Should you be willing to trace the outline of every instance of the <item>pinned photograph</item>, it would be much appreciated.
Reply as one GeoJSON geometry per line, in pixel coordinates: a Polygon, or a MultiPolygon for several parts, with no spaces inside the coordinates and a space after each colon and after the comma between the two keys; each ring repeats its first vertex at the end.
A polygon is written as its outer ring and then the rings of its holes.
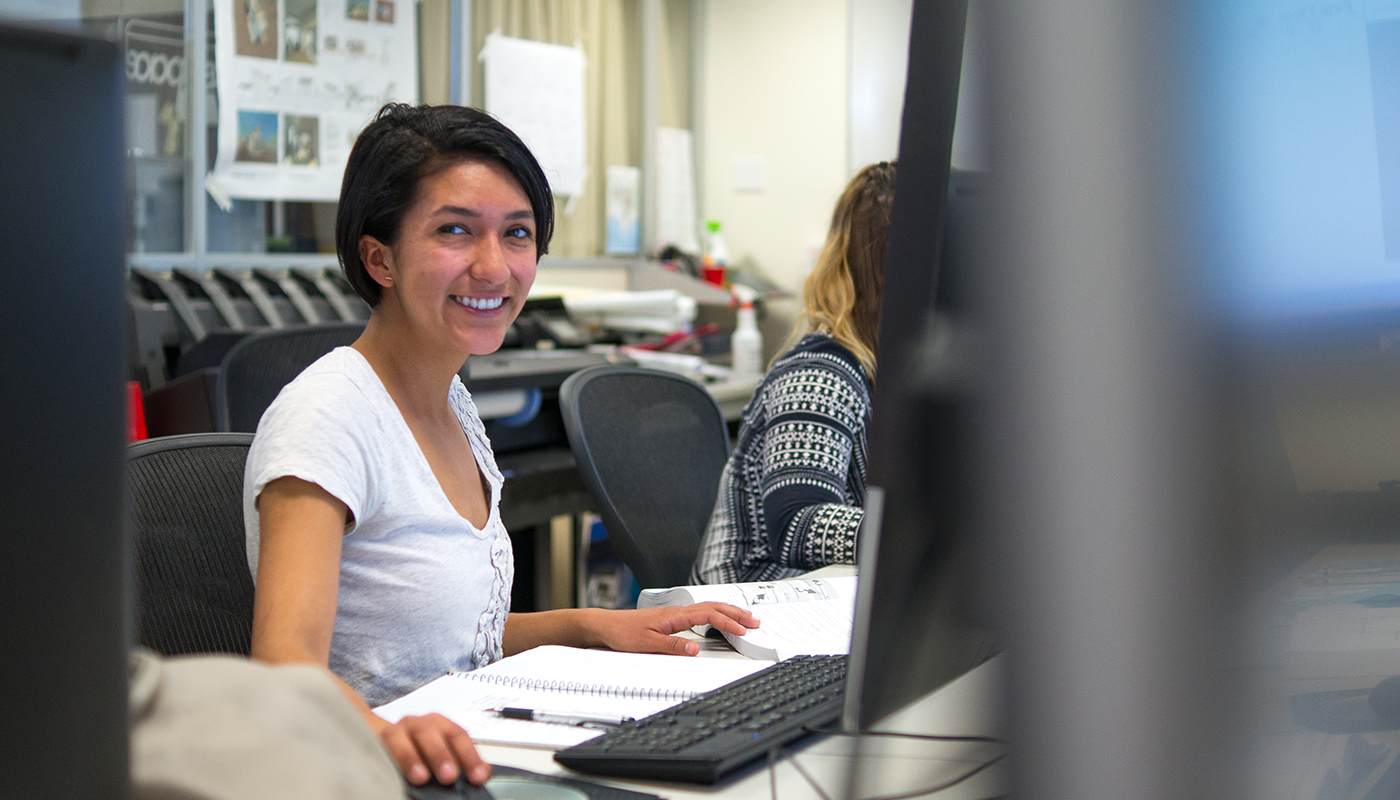
{"type": "Polygon", "coordinates": [[[300,166],[319,166],[319,118],[314,116],[285,115],[284,119],[286,132],[283,163],[300,166]]]}
{"type": "Polygon", "coordinates": [[[639,206],[641,171],[638,167],[609,165],[606,172],[606,237],[605,252],[609,254],[636,254],[640,245],[639,206]]]}
{"type": "Polygon", "coordinates": [[[278,114],[274,112],[246,111],[240,110],[237,115],[238,121],[238,133],[235,160],[240,162],[277,163],[278,125],[278,114]]]}
{"type": "Polygon", "coordinates": [[[395,20],[395,4],[394,0],[375,0],[375,20],[378,22],[392,24],[395,20]]]}
{"type": "Polygon", "coordinates": [[[237,55],[276,60],[278,47],[276,36],[277,10],[276,0],[234,0],[234,13],[235,47],[237,55]]]}
{"type": "Polygon", "coordinates": [[[317,42],[317,0],[285,0],[283,35],[285,61],[312,64],[316,64],[317,42]]]}
{"type": "Polygon", "coordinates": [[[368,21],[369,15],[370,0],[346,0],[346,19],[351,20],[364,21],[368,21]]]}

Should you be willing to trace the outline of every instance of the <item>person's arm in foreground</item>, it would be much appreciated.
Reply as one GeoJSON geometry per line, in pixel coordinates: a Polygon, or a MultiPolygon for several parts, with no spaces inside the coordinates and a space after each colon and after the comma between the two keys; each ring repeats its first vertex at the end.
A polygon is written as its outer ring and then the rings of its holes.
{"type": "MultiPolygon", "coordinates": [[[[346,505],[313,483],[285,476],[268,484],[257,499],[261,537],[253,621],[252,657],[272,663],[305,663],[327,668],[336,607],[341,543],[347,511],[346,505]]],[[[419,786],[433,777],[448,785],[464,774],[471,783],[480,785],[490,777],[490,767],[480,758],[465,730],[439,714],[405,718],[393,724],[377,716],[350,686],[333,676],[364,721],[381,739],[407,780],[419,786]]]]}

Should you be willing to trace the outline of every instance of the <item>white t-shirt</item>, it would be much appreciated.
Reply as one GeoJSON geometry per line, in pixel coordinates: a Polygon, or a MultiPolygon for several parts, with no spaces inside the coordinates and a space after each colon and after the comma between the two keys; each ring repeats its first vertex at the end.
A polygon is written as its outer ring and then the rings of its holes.
{"type": "Polygon", "coordinates": [[[458,377],[453,379],[448,398],[463,427],[479,467],[490,486],[488,523],[480,531],[461,516],[448,500],[399,410],[367,360],[351,347],[340,347],[315,362],[283,389],[260,420],[245,470],[244,509],[248,561],[256,582],[260,536],[255,500],[269,482],[288,475],[316,484],[347,505],[353,517],[343,537],[336,615],[328,665],[372,706],[384,704],[452,670],[470,670],[499,659],[514,570],[511,544],[498,512],[503,479],[470,396],[458,377]]]}

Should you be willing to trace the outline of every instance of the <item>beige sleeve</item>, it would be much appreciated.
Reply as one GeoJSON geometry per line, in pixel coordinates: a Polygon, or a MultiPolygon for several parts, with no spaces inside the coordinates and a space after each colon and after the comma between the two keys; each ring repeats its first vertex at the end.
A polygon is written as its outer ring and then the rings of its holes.
{"type": "Polygon", "coordinates": [[[162,659],[144,650],[131,653],[131,769],[135,800],[320,800],[404,800],[405,786],[392,760],[323,668],[299,665],[272,666],[233,656],[207,655],[162,659]]]}

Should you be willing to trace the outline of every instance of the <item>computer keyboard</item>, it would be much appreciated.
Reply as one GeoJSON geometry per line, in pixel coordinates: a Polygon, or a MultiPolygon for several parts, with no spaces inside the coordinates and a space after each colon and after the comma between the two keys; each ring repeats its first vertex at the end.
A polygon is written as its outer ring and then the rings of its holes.
{"type": "Polygon", "coordinates": [[[713,783],[727,773],[781,745],[804,735],[804,728],[827,724],[840,717],[847,659],[843,656],[800,656],[789,659],[644,719],[628,722],[599,737],[556,753],[555,760],[572,769],[592,774],[705,783],[713,783]]]}

